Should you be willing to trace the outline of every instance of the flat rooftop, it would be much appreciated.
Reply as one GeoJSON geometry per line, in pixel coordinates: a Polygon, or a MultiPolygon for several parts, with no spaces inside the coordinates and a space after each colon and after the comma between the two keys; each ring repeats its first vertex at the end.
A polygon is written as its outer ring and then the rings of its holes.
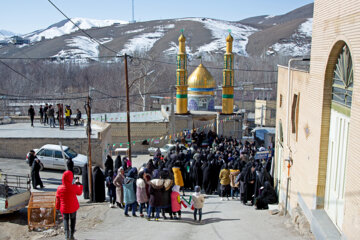
{"type": "MultiPolygon", "coordinates": [[[[27,123],[16,123],[0,125],[0,138],[87,138],[86,131],[86,126],[73,126],[67,127],[66,125],[64,130],[60,130],[58,126],[55,128],[50,128],[48,124],[45,126],[39,123],[34,123],[34,127],[30,127],[30,121],[27,123]]],[[[92,133],[91,138],[97,138],[98,132],[102,130],[102,127],[92,123],[92,133]]]]}
{"type": "MultiPolygon", "coordinates": [[[[168,121],[163,115],[161,111],[146,111],[142,112],[130,112],[130,121],[133,122],[168,122],[168,121]]],[[[127,113],[125,112],[119,112],[115,113],[92,113],[92,120],[101,121],[99,122],[104,122],[105,120],[110,123],[115,122],[127,122],[127,113]]],[[[87,119],[86,113],[81,116],[83,119],[87,119]]]]}

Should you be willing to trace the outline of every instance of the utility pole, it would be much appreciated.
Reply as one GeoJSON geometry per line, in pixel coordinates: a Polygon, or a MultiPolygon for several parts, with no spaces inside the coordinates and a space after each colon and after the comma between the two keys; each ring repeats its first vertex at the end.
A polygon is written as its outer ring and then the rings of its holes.
{"type": "Polygon", "coordinates": [[[62,104],[58,104],[58,109],[59,115],[58,113],[59,119],[59,128],[60,130],[64,130],[64,123],[63,108],[63,104],[61,103],[62,104]]]}
{"type": "Polygon", "coordinates": [[[135,23],[134,14],[134,0],[132,0],[132,23],[135,23]]]}
{"type": "Polygon", "coordinates": [[[127,114],[127,130],[128,146],[128,150],[129,160],[132,164],[131,153],[131,142],[130,125],[130,114],[129,97],[129,89],[128,76],[128,72],[127,59],[128,55],[125,53],[124,57],[125,73],[126,94],[126,98],[127,114]]]}
{"type": "Polygon", "coordinates": [[[241,113],[240,116],[240,135],[239,133],[240,136],[241,141],[243,137],[243,123],[244,113],[241,113]]]}
{"type": "Polygon", "coordinates": [[[91,148],[91,106],[90,104],[91,100],[90,96],[91,88],[89,88],[89,93],[87,99],[86,107],[86,111],[88,119],[87,120],[87,128],[88,146],[88,181],[89,191],[90,201],[92,202],[94,198],[93,197],[92,177],[92,167],[91,148]]]}
{"type": "MultiPolygon", "coordinates": [[[[170,86],[171,98],[171,108],[170,117],[169,121],[170,119],[171,131],[171,135],[174,136],[175,130],[175,122],[174,105],[174,101],[175,95],[174,86],[170,86]]],[[[172,140],[174,140],[173,138],[172,140]]]]}
{"type": "Polygon", "coordinates": [[[264,109],[264,105],[262,105],[261,108],[261,123],[260,124],[262,128],[263,126],[263,121],[264,115],[263,111],[264,109]]]}

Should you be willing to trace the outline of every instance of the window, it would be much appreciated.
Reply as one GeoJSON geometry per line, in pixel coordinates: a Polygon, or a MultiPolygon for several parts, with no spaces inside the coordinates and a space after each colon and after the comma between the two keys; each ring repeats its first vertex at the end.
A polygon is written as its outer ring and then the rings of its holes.
{"type": "Polygon", "coordinates": [[[51,150],[45,149],[43,149],[39,151],[37,155],[40,156],[48,157],[52,157],[53,155],[53,151],[51,150]]]}
{"type": "Polygon", "coordinates": [[[77,155],[77,153],[73,150],[69,148],[64,151],[67,155],[67,156],[71,158],[75,158],[77,155]]]}
{"type": "Polygon", "coordinates": [[[283,141],[283,133],[282,122],[283,121],[279,120],[278,131],[278,139],[282,147],[283,141]]]}
{"type": "Polygon", "coordinates": [[[275,118],[276,116],[276,109],[271,109],[270,112],[270,118],[275,118]]]}
{"type": "Polygon", "coordinates": [[[353,68],[351,55],[349,50],[347,46],[345,45],[342,50],[340,54],[335,68],[333,81],[332,88],[332,98],[333,102],[337,103],[343,106],[350,108],[352,103],[353,87],[353,68]]]}
{"type": "Polygon", "coordinates": [[[294,94],[293,97],[292,109],[291,114],[292,129],[292,133],[296,133],[297,134],[298,127],[298,123],[299,107],[299,94],[294,94]]]}
{"type": "Polygon", "coordinates": [[[63,157],[61,151],[55,151],[55,158],[59,158],[62,159],[63,157]]]}
{"type": "Polygon", "coordinates": [[[283,96],[284,95],[280,94],[279,105],[280,109],[282,106],[283,100],[283,96]]]}
{"type": "Polygon", "coordinates": [[[37,156],[44,156],[45,152],[45,149],[41,149],[37,154],[37,156]]]}

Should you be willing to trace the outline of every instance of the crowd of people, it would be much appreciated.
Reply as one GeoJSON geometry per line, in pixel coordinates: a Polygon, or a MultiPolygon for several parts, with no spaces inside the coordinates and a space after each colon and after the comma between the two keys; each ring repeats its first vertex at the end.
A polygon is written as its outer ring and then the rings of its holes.
{"type": "MultiPolygon", "coordinates": [[[[59,125],[60,121],[60,114],[61,116],[62,112],[60,109],[60,104],[57,105],[58,110],[55,113],[55,106],[54,106],[50,104],[45,104],[45,106],[40,105],[39,112],[38,110],[40,120],[40,124],[47,125],[54,128],[55,128],[58,122],[59,125]]],[[[71,120],[72,110],[70,106],[66,105],[64,112],[65,120],[66,127],[71,125],[71,120]]],[[[30,118],[32,128],[33,126],[34,128],[34,120],[36,113],[36,112],[33,105],[30,105],[29,109],[28,110],[28,115],[30,118]]],[[[78,108],[76,111],[76,116],[73,120],[75,126],[80,124],[82,113],[78,108]]]]}
{"type": "MultiPolygon", "coordinates": [[[[263,147],[257,148],[256,143],[242,142],[230,137],[218,136],[212,132],[198,134],[194,131],[191,136],[191,140],[185,153],[180,149],[185,137],[176,144],[175,149],[169,152],[164,156],[158,148],[153,158],[139,168],[133,167],[131,162],[125,157],[121,158],[120,154],[116,157],[115,162],[109,154],[104,163],[105,168],[103,172],[98,165],[93,170],[93,202],[101,202],[105,201],[105,183],[109,200],[109,208],[119,207],[124,209],[124,216],[129,217],[130,210],[133,217],[139,216],[151,220],[159,221],[161,215],[164,220],[168,218],[178,220],[182,218],[182,208],[188,208],[193,210],[193,217],[195,222],[202,222],[202,208],[203,210],[206,195],[218,194],[222,200],[240,200],[244,205],[251,206],[255,205],[255,209],[268,209],[268,205],[277,202],[277,196],[273,186],[273,180],[271,174],[273,152],[269,149],[271,156],[259,159],[256,152],[267,150],[263,147]],[[193,193],[189,196],[184,193],[189,191],[193,193]],[[207,142],[208,146],[204,147],[203,142],[207,142]]],[[[76,212],[79,207],[76,195],[80,195],[83,188],[77,177],[74,183],[74,175],[72,171],[73,163],[68,160],[67,164],[68,170],[63,174],[62,185],[58,188],[56,196],[56,207],[63,214],[66,239],[73,239],[75,230],[76,212]]],[[[34,187],[44,187],[37,173],[32,174],[34,187]]],[[[32,151],[31,165],[38,173],[36,155],[32,151]]]]}
{"type": "Polygon", "coordinates": [[[185,191],[194,191],[190,205],[194,210],[194,220],[198,219],[195,215],[199,214],[199,218],[201,222],[202,209],[204,202],[204,196],[201,192],[208,195],[217,194],[224,200],[238,200],[249,206],[255,205],[255,209],[268,209],[268,204],[277,203],[277,197],[273,185],[273,180],[270,173],[272,161],[270,156],[263,159],[258,159],[256,154],[259,150],[264,151],[263,147],[257,148],[256,144],[247,142],[243,143],[231,137],[218,136],[211,131],[207,134],[203,133],[198,134],[194,131],[191,137],[192,141],[186,153],[181,150],[181,139],[176,145],[175,149],[163,156],[159,148],[152,158],[139,169],[132,167],[130,162],[126,157],[122,158],[119,154],[114,162],[109,154],[105,162],[105,179],[111,208],[117,206],[123,208],[125,216],[129,216],[129,209],[135,217],[138,205],[140,217],[154,218],[158,221],[161,213],[163,218],[167,219],[167,213],[170,218],[181,218],[181,208],[186,205],[185,191]],[[209,143],[207,147],[202,147],[204,142],[209,143]]]}

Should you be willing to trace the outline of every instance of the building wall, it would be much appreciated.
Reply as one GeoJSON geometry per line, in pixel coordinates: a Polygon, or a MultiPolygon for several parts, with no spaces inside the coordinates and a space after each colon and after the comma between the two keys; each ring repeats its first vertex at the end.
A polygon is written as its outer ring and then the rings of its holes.
{"type": "MultiPolygon", "coordinates": [[[[289,115],[289,124],[288,126],[290,133],[286,135],[287,131],[288,73],[288,67],[279,67],[278,72],[278,93],[276,106],[277,108],[276,121],[278,129],[281,120],[283,129],[283,153],[281,158],[282,164],[282,175],[279,176],[281,189],[280,194],[280,200],[285,203],[285,198],[287,175],[287,162],[284,160],[290,156],[293,160],[293,165],[290,171],[291,178],[289,194],[289,203],[291,208],[296,207],[298,199],[298,194],[300,194],[309,209],[313,208],[316,199],[314,197],[316,193],[316,182],[317,170],[316,166],[318,161],[319,149],[312,146],[319,146],[319,132],[316,127],[320,124],[319,118],[310,113],[317,108],[311,103],[318,100],[316,95],[309,93],[308,89],[313,85],[309,79],[309,73],[298,70],[291,70],[292,90],[289,107],[291,114],[292,95],[296,94],[300,95],[299,108],[299,120],[297,126],[297,134],[291,133],[292,123],[289,115]],[[288,138],[291,153],[287,146],[288,138]],[[305,133],[307,128],[310,134],[305,133]],[[282,99],[281,108],[280,105],[280,99],[282,99]]],[[[279,130],[277,129],[276,143],[279,141],[279,130]]],[[[275,164],[280,166],[280,161],[275,164]]]]}
{"type": "Polygon", "coordinates": [[[275,127],[276,115],[276,101],[270,100],[255,100],[255,124],[260,125],[261,125],[261,120],[263,126],[271,127],[275,127]]]}
{"type": "Polygon", "coordinates": [[[251,100],[251,101],[242,100],[238,100],[234,99],[234,104],[240,107],[238,108],[240,109],[244,109],[248,112],[254,112],[255,106],[255,101],[251,100]]]}
{"type": "MultiPolygon", "coordinates": [[[[282,160],[290,155],[295,163],[291,166],[290,207],[295,207],[299,203],[305,213],[318,209],[323,209],[324,203],[327,163],[331,99],[331,87],[334,69],[338,55],[345,43],[348,45],[352,56],[354,75],[353,97],[349,133],[349,139],[345,177],[345,200],[344,221],[341,227],[343,237],[350,239],[357,239],[360,234],[360,193],[359,188],[360,177],[359,173],[360,165],[358,158],[360,151],[358,145],[360,133],[360,84],[359,80],[360,70],[360,1],[354,0],[315,0],[310,69],[310,76],[306,77],[298,71],[292,71],[293,87],[293,92],[300,92],[299,106],[298,135],[290,133],[290,153],[286,146],[287,136],[286,131],[287,81],[287,68],[279,67],[277,106],[277,127],[281,118],[284,131],[284,152],[282,160]],[[284,108],[279,108],[280,100],[280,93],[282,98],[284,108]]],[[[286,186],[286,177],[287,173],[286,164],[283,164],[281,187],[283,191],[286,186]]]]}
{"type": "MultiPolygon", "coordinates": [[[[360,234],[360,193],[359,188],[360,177],[359,173],[360,165],[358,158],[360,154],[360,150],[357,144],[359,140],[360,132],[360,123],[358,120],[360,116],[360,84],[359,80],[360,70],[360,37],[359,33],[360,25],[360,1],[354,0],[334,0],[330,1],[322,0],[316,0],[314,7],[314,20],[312,44],[310,81],[316,81],[323,89],[323,96],[320,156],[319,155],[318,189],[317,194],[321,200],[324,195],[326,176],[328,134],[330,113],[331,95],[331,81],[333,76],[333,72],[337,56],[345,42],[348,46],[352,56],[354,75],[353,100],[351,110],[351,116],[349,132],[349,139],[345,177],[345,207],[344,220],[342,228],[344,235],[349,239],[357,239],[360,234]]],[[[319,201],[319,207],[323,207],[323,203],[319,201]]]]}

